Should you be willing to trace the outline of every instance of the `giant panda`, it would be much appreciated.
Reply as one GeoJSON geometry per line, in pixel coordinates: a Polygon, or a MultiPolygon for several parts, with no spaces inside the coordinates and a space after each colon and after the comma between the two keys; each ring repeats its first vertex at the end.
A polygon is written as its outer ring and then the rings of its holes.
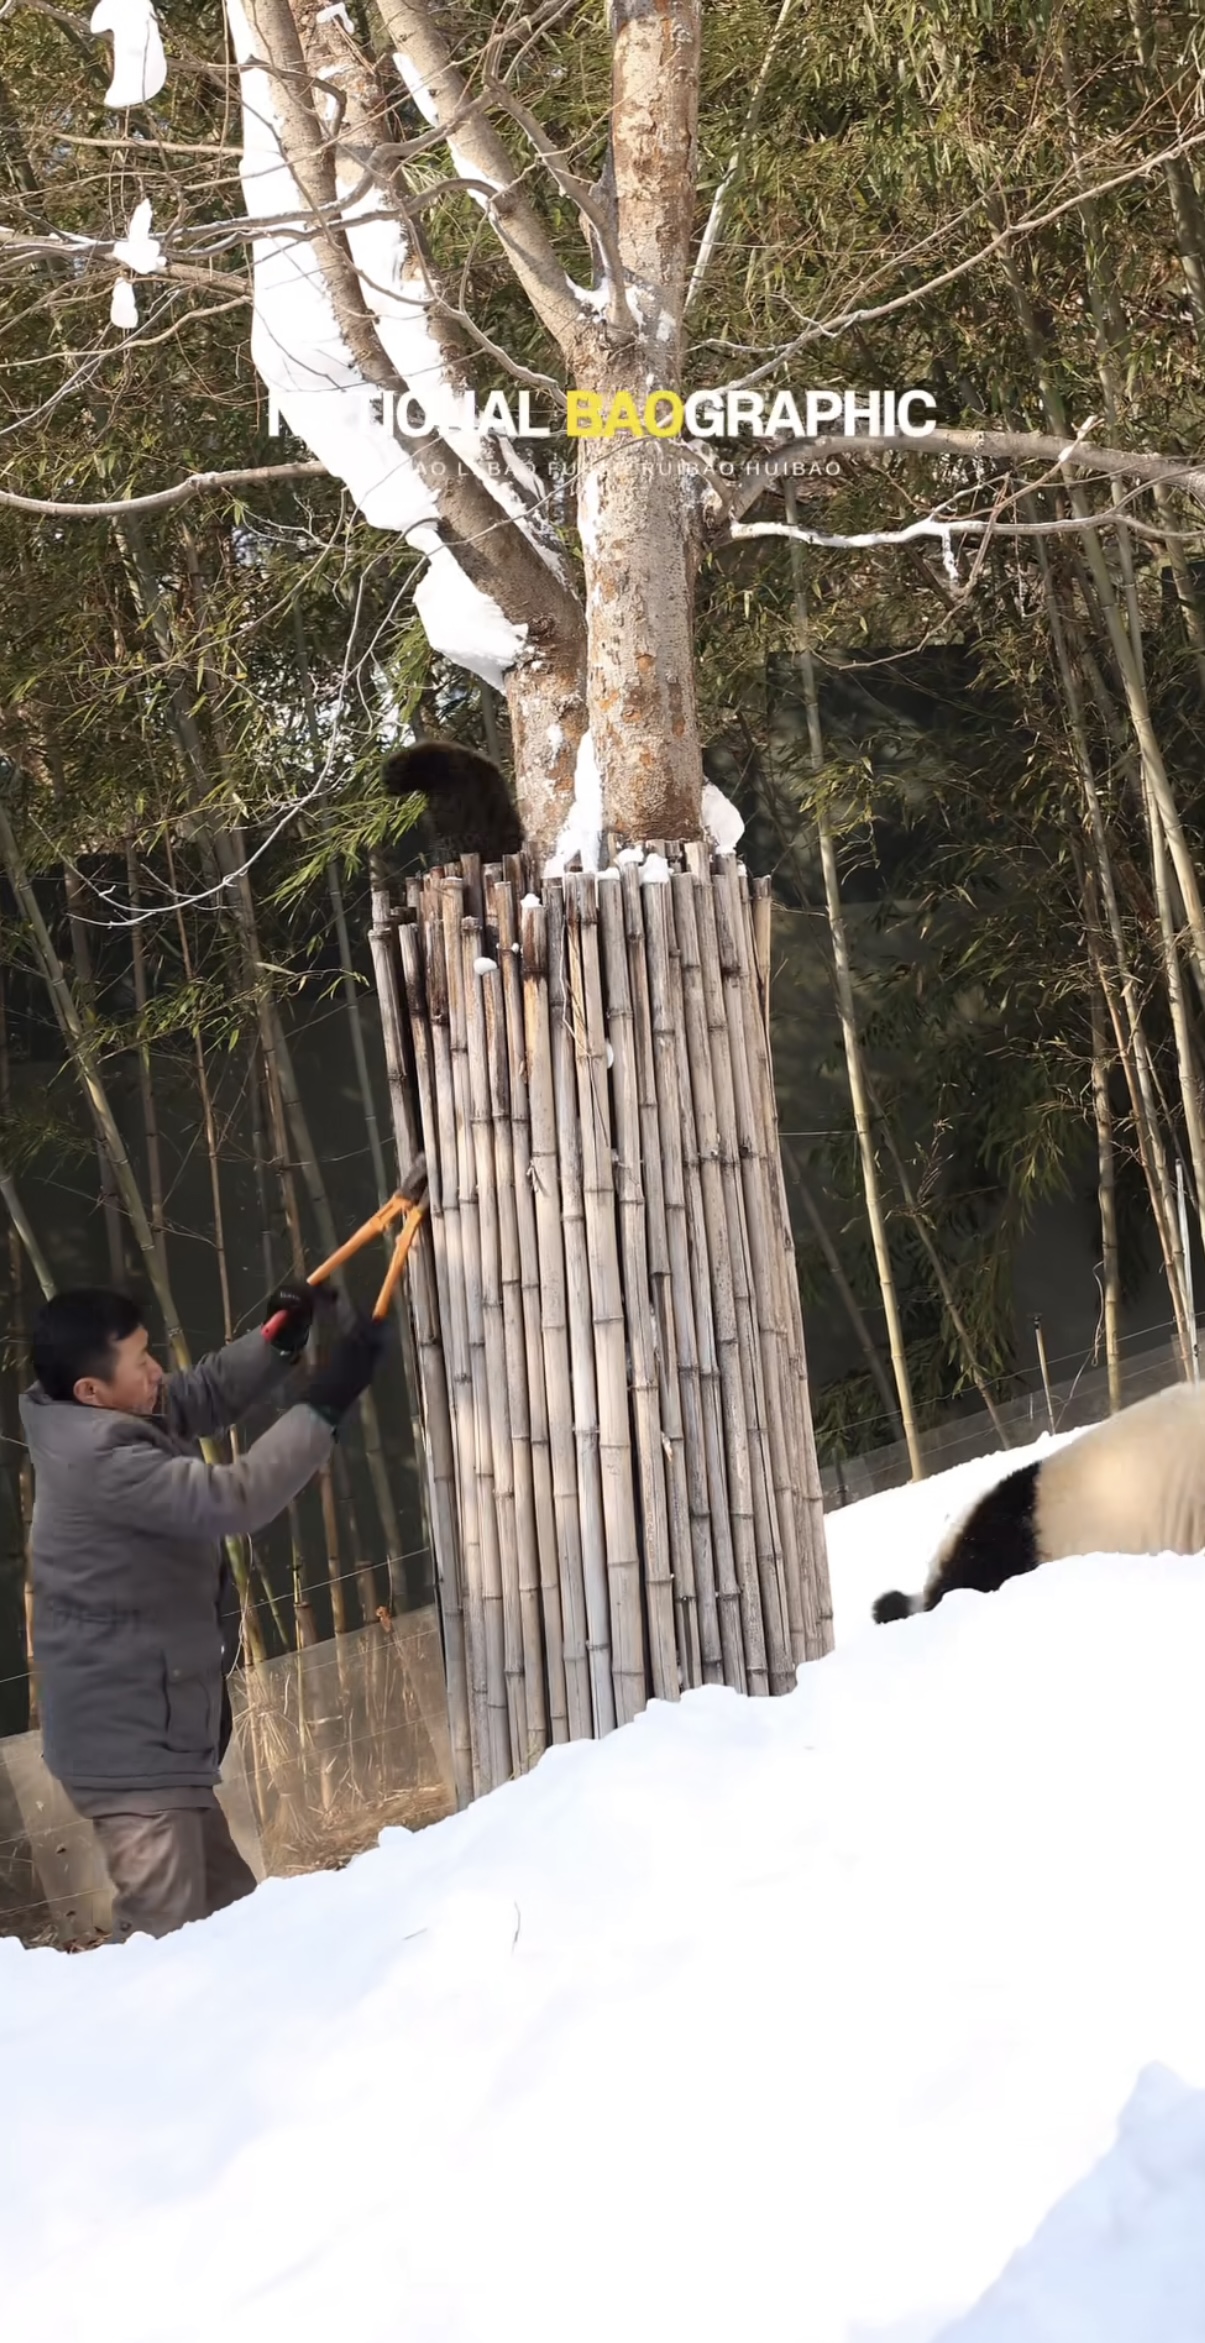
{"type": "Polygon", "coordinates": [[[392,796],[422,795],[427,803],[416,832],[425,860],[442,864],[453,862],[466,853],[478,853],[487,863],[519,851],[523,842],[521,823],[500,770],[487,756],[454,742],[425,740],[393,752],[384,764],[382,778],[385,791],[392,796]]]}
{"type": "Polygon", "coordinates": [[[1043,1457],[1005,1476],[954,1525],[940,1547],[921,1595],[886,1592],[872,1605],[875,1622],[884,1623],[932,1608],[956,1589],[995,1592],[1007,1579],[1059,1559],[1091,1553],[1195,1553],[1205,1550],[1205,1386],[1182,1383],[1136,1403],[1043,1457]]]}

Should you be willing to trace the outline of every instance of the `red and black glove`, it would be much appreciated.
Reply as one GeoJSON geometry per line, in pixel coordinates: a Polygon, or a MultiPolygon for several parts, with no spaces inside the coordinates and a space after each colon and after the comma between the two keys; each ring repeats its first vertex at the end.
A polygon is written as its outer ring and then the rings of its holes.
{"type": "Polygon", "coordinates": [[[315,1307],[315,1291],[303,1283],[284,1285],[273,1293],[266,1307],[264,1321],[265,1333],[276,1317],[282,1320],[267,1337],[273,1347],[281,1356],[291,1360],[299,1358],[309,1338],[315,1307]]]}

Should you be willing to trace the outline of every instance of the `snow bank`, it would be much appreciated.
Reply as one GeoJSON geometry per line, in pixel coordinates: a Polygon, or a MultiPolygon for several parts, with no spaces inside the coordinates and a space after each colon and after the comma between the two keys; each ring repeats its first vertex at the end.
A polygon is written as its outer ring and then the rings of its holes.
{"type": "Polygon", "coordinates": [[[1146,2069],[1122,2118],[1118,2143],[1089,2176],[1069,2193],[971,2314],[945,2330],[941,2343],[1123,2343],[1198,2343],[1205,2329],[1205,2093],[1190,2090],[1163,2067],[1146,2069]]]}
{"type": "Polygon", "coordinates": [[[420,1836],[395,1831],[343,1873],[267,1884],[247,1903],[177,1936],[73,1959],[0,1941],[0,2248],[7,2330],[67,2343],[328,2343],[333,2332],[367,2343],[731,2343],[734,2336],[863,2343],[1184,2343],[1205,2331],[1201,2198],[1205,2145],[1205,1912],[1196,1857],[1205,1751],[1205,1560],[1073,1560],[883,1630],[860,1626],[875,1591],[923,1577],[933,1531],[1014,1453],[849,1510],[832,1521],[841,1645],[785,1700],[753,1702],[715,1688],[651,1710],[603,1743],[554,1750],[531,1776],[420,1836]]]}
{"type": "MultiPolygon", "coordinates": [[[[526,641],[526,626],[511,624],[494,600],[471,580],[438,536],[438,497],[395,432],[342,334],[314,239],[305,232],[307,205],[284,155],[272,75],[251,60],[259,53],[242,0],[226,0],[226,13],[239,70],[243,113],[242,185],[249,219],[290,224],[262,230],[253,240],[252,360],[287,425],[345,486],[370,525],[400,533],[429,559],[413,601],[433,649],[499,690],[526,641]]],[[[356,196],[352,185],[364,174],[341,155],[335,166],[349,250],[382,347],[413,394],[427,407],[452,406],[457,389],[430,321],[421,269],[399,218],[387,210],[376,187],[356,196]]],[[[500,510],[519,524],[553,567],[556,559],[531,519],[530,501],[541,492],[536,474],[498,438],[449,422],[443,432],[447,446],[487,482],[500,510]]]]}

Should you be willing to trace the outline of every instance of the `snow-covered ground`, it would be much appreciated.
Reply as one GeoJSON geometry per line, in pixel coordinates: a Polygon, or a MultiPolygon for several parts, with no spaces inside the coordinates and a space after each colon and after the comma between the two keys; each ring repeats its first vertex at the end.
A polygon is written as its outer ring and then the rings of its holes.
{"type": "Polygon", "coordinates": [[[73,1959],[0,1941],[0,2295],[6,2336],[82,2343],[699,2343],[1197,2343],[1205,2333],[1205,1913],[1201,1818],[1205,1763],[1205,1560],[1071,1561],[880,1631],[865,1625],[881,1587],[919,1584],[945,1517],[1002,1469],[993,1459],[837,1515],[830,1524],[840,1646],[785,1700],[753,1703],[715,1689],[650,1712],[603,1744],[553,1752],[531,1777],[416,1838],[397,1831],[343,1874],[266,1884],[247,1904],[174,1938],[73,1959]]]}

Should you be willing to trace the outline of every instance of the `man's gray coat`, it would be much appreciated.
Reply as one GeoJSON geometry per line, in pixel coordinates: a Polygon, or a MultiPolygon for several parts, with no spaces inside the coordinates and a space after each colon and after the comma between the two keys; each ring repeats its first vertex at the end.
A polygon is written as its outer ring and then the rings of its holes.
{"type": "Polygon", "coordinates": [[[327,1423],[305,1403],[293,1405],[234,1464],[210,1465],[196,1443],[236,1422],[286,1376],[289,1366],[256,1329],[191,1368],[165,1377],[158,1414],[149,1418],[48,1398],[36,1384],[21,1400],[22,1422],[36,1476],[32,1533],[33,1635],[45,1759],[51,1773],[95,1813],[109,1794],[166,1792],[172,1804],[218,1780],[223,1671],[219,1591],[223,1539],[251,1534],[269,1524],[329,1458],[333,1435],[327,1423]]]}

